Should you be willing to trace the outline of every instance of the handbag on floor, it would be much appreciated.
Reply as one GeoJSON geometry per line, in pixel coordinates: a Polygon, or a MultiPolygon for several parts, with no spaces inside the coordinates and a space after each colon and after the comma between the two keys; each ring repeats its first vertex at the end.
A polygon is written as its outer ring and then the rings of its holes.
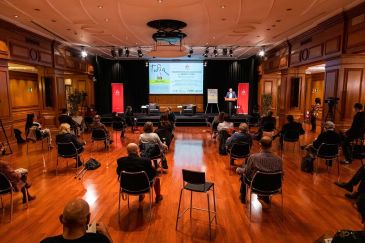
{"type": "Polygon", "coordinates": [[[88,170],[94,170],[100,167],[101,166],[100,162],[99,162],[95,159],[94,158],[90,158],[85,164],[85,169],[88,170]]]}

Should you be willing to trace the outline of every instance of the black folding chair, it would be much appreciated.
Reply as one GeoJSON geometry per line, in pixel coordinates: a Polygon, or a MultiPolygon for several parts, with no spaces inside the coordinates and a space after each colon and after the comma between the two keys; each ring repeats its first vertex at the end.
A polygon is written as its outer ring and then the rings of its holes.
{"type": "MultiPolygon", "coordinates": [[[[3,201],[3,196],[10,194],[10,222],[12,221],[13,209],[13,193],[15,190],[12,184],[8,178],[7,179],[6,175],[1,172],[0,173],[0,194],[1,206],[3,210],[3,216],[5,212],[5,207],[3,201]]],[[[26,205],[28,209],[28,195],[27,190],[24,186],[26,199],[26,205]]]]}
{"type": "MultiPolygon", "coordinates": [[[[72,142],[69,142],[65,143],[57,143],[57,151],[56,170],[56,175],[58,175],[58,169],[59,161],[59,157],[67,159],[71,158],[75,158],[76,160],[76,170],[75,179],[78,175],[79,163],[78,159],[80,155],[80,153],[79,151],[72,142]]],[[[68,159],[67,161],[67,168],[68,166],[68,159]]]]}
{"type": "Polygon", "coordinates": [[[49,143],[49,136],[45,134],[42,133],[39,129],[34,126],[30,128],[31,131],[34,130],[36,137],[36,139],[33,139],[29,137],[29,132],[26,138],[27,150],[27,155],[29,151],[29,144],[30,142],[35,143],[37,143],[37,141],[41,141],[42,151],[43,154],[44,144],[45,140],[48,146],[48,151],[50,150],[49,143]]]}
{"type": "Polygon", "coordinates": [[[109,139],[107,133],[102,129],[98,129],[98,128],[96,129],[92,129],[91,138],[91,139],[93,146],[95,142],[98,141],[103,141],[107,149],[108,147],[109,149],[109,139]]]}
{"type": "Polygon", "coordinates": [[[289,130],[280,136],[282,136],[281,155],[281,157],[283,157],[283,153],[284,149],[286,143],[292,143],[293,145],[293,153],[295,150],[295,145],[298,144],[299,151],[300,149],[300,132],[297,130],[289,130]]]}
{"type": "Polygon", "coordinates": [[[120,215],[120,201],[122,194],[126,194],[127,196],[128,208],[129,210],[129,196],[138,196],[143,195],[147,193],[149,194],[150,221],[151,221],[152,215],[152,206],[153,190],[150,188],[154,185],[149,180],[147,173],[145,171],[135,172],[130,172],[122,171],[120,175],[120,186],[119,193],[118,212],[120,215]]]}
{"type": "Polygon", "coordinates": [[[124,122],[119,120],[113,120],[112,125],[112,130],[115,131],[116,131],[115,136],[115,140],[118,141],[117,136],[117,132],[121,132],[120,138],[124,138],[125,134],[125,128],[126,126],[124,122]]]}
{"type": "Polygon", "coordinates": [[[321,159],[325,160],[326,161],[327,169],[328,172],[329,168],[329,161],[337,160],[338,179],[339,181],[340,175],[340,163],[338,157],[339,159],[339,148],[340,148],[339,144],[332,144],[322,143],[319,147],[317,151],[316,162],[316,173],[318,173],[319,161],[321,159]]]}
{"type": "MultiPolygon", "coordinates": [[[[281,203],[282,219],[284,218],[283,211],[283,202],[282,181],[283,175],[282,171],[274,172],[269,172],[257,171],[254,175],[250,183],[251,184],[246,184],[246,188],[247,196],[249,193],[249,201],[250,221],[251,223],[252,207],[252,194],[254,193],[258,195],[259,196],[266,196],[270,197],[277,194],[281,194],[281,203]],[[247,192],[250,191],[250,193],[247,192]]],[[[246,195],[246,206],[248,198],[246,195]]]]}
{"type": "Polygon", "coordinates": [[[214,219],[217,224],[216,211],[216,205],[215,196],[214,183],[205,181],[205,172],[201,172],[182,169],[183,181],[183,187],[181,188],[178,207],[177,213],[176,224],[176,231],[178,227],[178,220],[190,209],[190,219],[192,216],[192,209],[205,211],[208,212],[209,228],[209,234],[211,239],[211,224],[214,219]],[[199,208],[192,207],[193,192],[202,193],[206,193],[207,197],[208,207],[207,209],[199,208]],[[190,207],[186,208],[180,215],[181,198],[184,190],[190,191],[190,207]],[[210,202],[209,193],[212,189],[213,195],[214,211],[210,211],[210,202]],[[211,219],[211,213],[215,214],[211,219]]]}
{"type": "Polygon", "coordinates": [[[243,159],[247,159],[250,155],[250,151],[251,147],[249,143],[241,142],[239,143],[234,143],[232,144],[230,149],[227,149],[228,152],[230,156],[230,167],[234,166],[234,164],[231,164],[231,161],[243,159]]]}

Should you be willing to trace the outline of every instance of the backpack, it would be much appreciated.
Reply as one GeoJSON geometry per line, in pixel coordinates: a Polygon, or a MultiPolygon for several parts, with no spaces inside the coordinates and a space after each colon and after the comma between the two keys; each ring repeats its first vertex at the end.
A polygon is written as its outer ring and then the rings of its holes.
{"type": "Polygon", "coordinates": [[[301,170],[304,172],[311,173],[314,171],[314,158],[313,158],[310,156],[306,156],[302,158],[301,166],[301,170]]]}
{"type": "Polygon", "coordinates": [[[100,167],[101,166],[100,162],[99,162],[95,159],[94,158],[90,158],[85,164],[86,171],[87,170],[94,170],[100,167]]]}

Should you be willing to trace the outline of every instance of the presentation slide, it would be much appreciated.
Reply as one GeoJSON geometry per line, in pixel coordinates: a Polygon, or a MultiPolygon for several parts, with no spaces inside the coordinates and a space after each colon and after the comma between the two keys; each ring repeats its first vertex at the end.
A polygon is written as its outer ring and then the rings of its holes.
{"type": "Polygon", "coordinates": [[[149,62],[149,90],[150,94],[203,94],[203,62],[149,62]]]}

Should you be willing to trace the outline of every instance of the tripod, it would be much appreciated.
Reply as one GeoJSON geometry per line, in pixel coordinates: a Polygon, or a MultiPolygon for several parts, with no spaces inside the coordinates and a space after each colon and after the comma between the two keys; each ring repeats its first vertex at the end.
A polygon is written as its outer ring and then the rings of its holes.
{"type": "Polygon", "coordinates": [[[13,153],[10,145],[8,139],[7,135],[3,126],[2,120],[0,118],[0,125],[3,133],[6,140],[7,146],[9,147],[10,153],[11,155],[13,153]]]}

